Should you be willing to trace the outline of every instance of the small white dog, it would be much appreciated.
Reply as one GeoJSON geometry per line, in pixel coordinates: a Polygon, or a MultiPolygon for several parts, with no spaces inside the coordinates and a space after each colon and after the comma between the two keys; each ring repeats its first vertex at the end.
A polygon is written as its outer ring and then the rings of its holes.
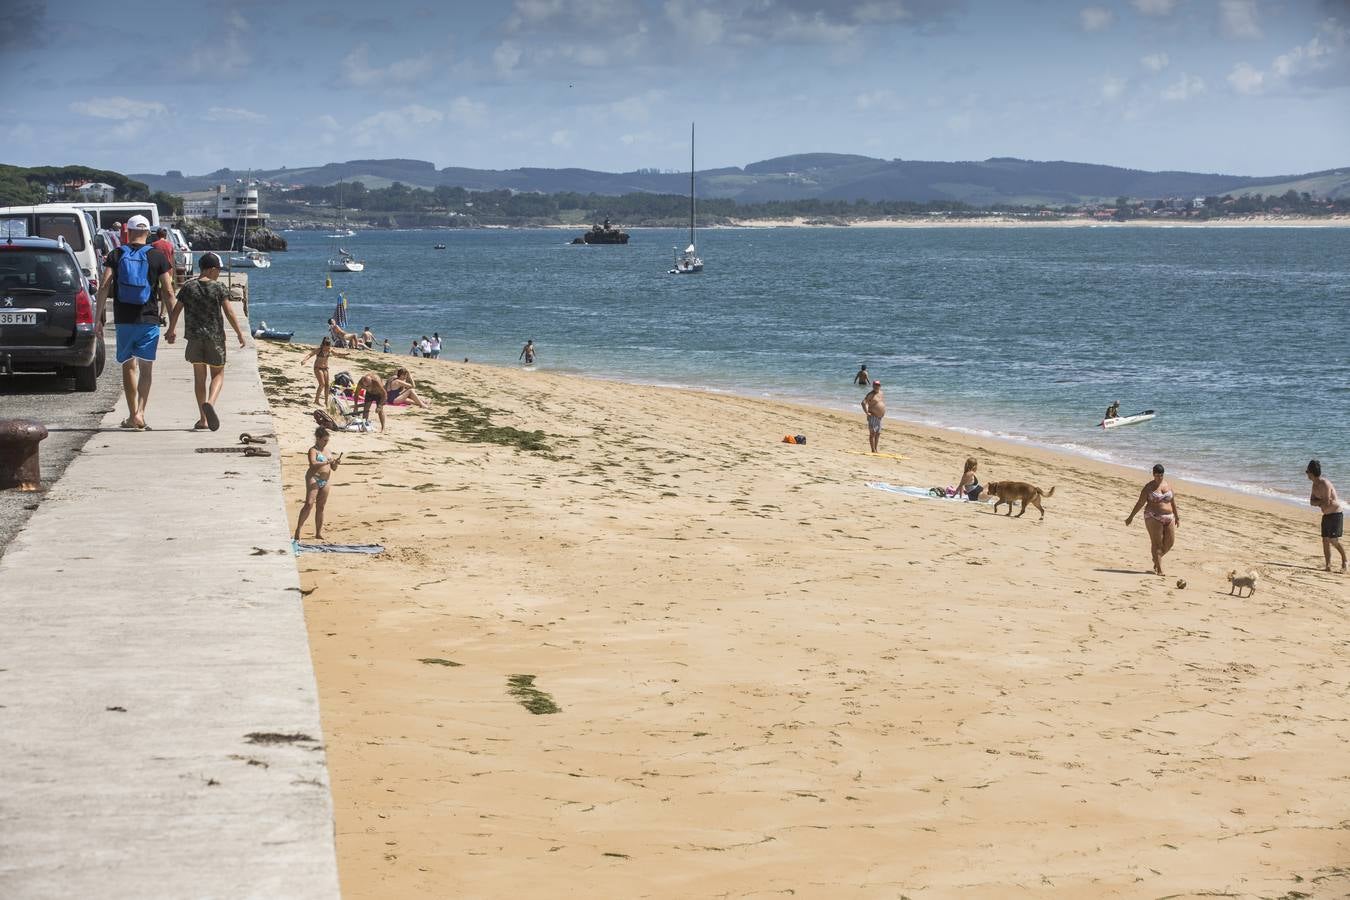
{"type": "Polygon", "coordinates": [[[1250,597],[1254,595],[1258,579],[1258,574],[1254,571],[1242,576],[1237,575],[1236,570],[1229,571],[1227,578],[1230,582],[1230,596],[1235,590],[1240,598],[1244,595],[1241,592],[1243,588],[1247,588],[1249,592],[1246,596],[1250,597]]]}

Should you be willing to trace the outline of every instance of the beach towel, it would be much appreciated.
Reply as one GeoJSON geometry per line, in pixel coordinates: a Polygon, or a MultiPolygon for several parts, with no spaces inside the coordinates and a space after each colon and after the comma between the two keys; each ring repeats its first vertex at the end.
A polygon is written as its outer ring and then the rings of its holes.
{"type": "Polygon", "coordinates": [[[915,486],[899,486],[882,482],[865,482],[866,487],[915,498],[953,501],[958,502],[969,502],[984,503],[984,500],[970,501],[964,496],[940,497],[935,496],[931,489],[915,486]]]}
{"type": "Polygon", "coordinates": [[[295,553],[331,553],[376,555],[384,552],[384,546],[376,544],[306,544],[293,541],[292,545],[295,553]]]}

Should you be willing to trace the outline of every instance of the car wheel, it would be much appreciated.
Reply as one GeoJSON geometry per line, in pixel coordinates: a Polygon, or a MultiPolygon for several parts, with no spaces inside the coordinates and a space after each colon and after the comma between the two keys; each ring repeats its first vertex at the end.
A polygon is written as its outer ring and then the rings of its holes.
{"type": "Polygon", "coordinates": [[[98,377],[97,362],[92,362],[88,365],[73,369],[75,385],[76,390],[82,392],[91,392],[96,390],[98,377]]]}
{"type": "Polygon", "coordinates": [[[95,377],[101,376],[105,367],[106,357],[106,349],[104,340],[100,337],[97,342],[96,346],[95,377]]]}

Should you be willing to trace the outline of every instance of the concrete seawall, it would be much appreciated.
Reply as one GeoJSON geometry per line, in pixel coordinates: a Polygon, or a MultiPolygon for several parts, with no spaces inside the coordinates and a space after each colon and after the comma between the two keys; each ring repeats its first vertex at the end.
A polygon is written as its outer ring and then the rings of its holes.
{"type": "Polygon", "coordinates": [[[330,898],[338,896],[332,808],[317,698],[274,441],[266,458],[195,450],[233,446],[241,432],[272,432],[253,349],[232,344],[217,433],[193,432],[196,406],[181,342],[161,345],[147,419],[154,431],[119,430],[124,405],[110,413],[0,561],[0,897],[255,897],[330,898]]]}

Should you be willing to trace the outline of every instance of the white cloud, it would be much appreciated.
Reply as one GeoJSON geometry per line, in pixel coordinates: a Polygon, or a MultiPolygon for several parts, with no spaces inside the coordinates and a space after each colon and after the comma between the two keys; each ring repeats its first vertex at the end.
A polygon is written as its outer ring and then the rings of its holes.
{"type": "Polygon", "coordinates": [[[902,109],[905,105],[902,99],[889,89],[879,89],[858,94],[854,99],[854,107],[862,112],[879,111],[892,112],[902,109]]]}
{"type": "Polygon", "coordinates": [[[518,65],[522,58],[522,51],[519,45],[510,41],[505,41],[498,45],[492,53],[492,61],[499,74],[506,75],[511,73],[518,65]]]}
{"type": "Polygon", "coordinates": [[[1219,0],[1220,28],[1225,37],[1236,39],[1258,39],[1262,37],[1256,0],[1219,0]]]}
{"type": "Polygon", "coordinates": [[[327,130],[337,130],[340,126],[336,118],[330,114],[322,114],[315,119],[316,124],[327,130]]]}
{"type": "Polygon", "coordinates": [[[472,100],[466,97],[460,96],[451,101],[448,117],[450,121],[469,128],[474,128],[483,124],[487,118],[488,108],[485,103],[472,100]]]}
{"type": "Polygon", "coordinates": [[[420,136],[426,129],[443,121],[446,117],[443,112],[418,104],[409,104],[397,109],[385,110],[361,120],[356,126],[354,140],[357,145],[365,147],[380,145],[382,141],[392,138],[399,139],[420,136]]]}
{"type": "Polygon", "coordinates": [[[1125,92],[1127,84],[1125,79],[1113,76],[1107,76],[1102,81],[1100,91],[1101,98],[1105,101],[1112,102],[1122,97],[1125,92]]]}
{"type": "Polygon", "coordinates": [[[163,103],[156,101],[142,101],[120,96],[94,98],[84,101],[76,101],[69,104],[69,109],[76,113],[90,117],[108,119],[140,119],[167,114],[167,108],[163,103]]]}
{"type": "Polygon", "coordinates": [[[1172,101],[1184,101],[1203,94],[1206,90],[1205,82],[1199,77],[1183,73],[1178,81],[1164,89],[1161,95],[1163,100],[1172,101]]]}
{"type": "Polygon", "coordinates": [[[247,123],[261,123],[267,121],[266,116],[244,108],[214,106],[209,108],[203,116],[207,121],[218,122],[247,123]]]}
{"type": "Polygon", "coordinates": [[[571,134],[566,130],[560,129],[555,131],[550,135],[549,142],[554,146],[568,149],[571,145],[571,134]]]}
{"type": "Polygon", "coordinates": [[[948,130],[954,133],[962,134],[970,131],[973,125],[973,119],[971,115],[967,113],[958,113],[947,117],[945,123],[948,130]]]}
{"type": "Polygon", "coordinates": [[[1170,63],[1169,55],[1165,51],[1147,55],[1141,58],[1140,62],[1143,67],[1151,72],[1157,73],[1167,68],[1170,63]]]}
{"type": "Polygon", "coordinates": [[[1265,74],[1246,63],[1241,63],[1232,70],[1227,77],[1228,84],[1237,92],[1241,94],[1260,94],[1264,88],[1265,74]]]}
{"type": "Polygon", "coordinates": [[[1272,70],[1275,75],[1282,78],[1307,74],[1328,67],[1345,47],[1350,37],[1350,31],[1333,19],[1323,24],[1319,34],[1315,35],[1308,43],[1301,45],[1275,59],[1272,64],[1272,70]]]}
{"type": "Polygon", "coordinates": [[[1080,12],[1079,16],[1081,29],[1088,32],[1095,32],[1107,29],[1115,22],[1115,13],[1106,7],[1095,6],[1083,8],[1080,12]]]}
{"type": "Polygon", "coordinates": [[[434,66],[434,61],[428,54],[395,61],[384,67],[372,66],[369,61],[369,47],[365,44],[359,44],[342,60],[342,80],[348,85],[361,88],[412,83],[427,78],[434,66]]]}
{"type": "Polygon", "coordinates": [[[1132,4],[1139,13],[1151,16],[1167,16],[1172,14],[1176,6],[1176,0],[1132,0],[1132,4]]]}

